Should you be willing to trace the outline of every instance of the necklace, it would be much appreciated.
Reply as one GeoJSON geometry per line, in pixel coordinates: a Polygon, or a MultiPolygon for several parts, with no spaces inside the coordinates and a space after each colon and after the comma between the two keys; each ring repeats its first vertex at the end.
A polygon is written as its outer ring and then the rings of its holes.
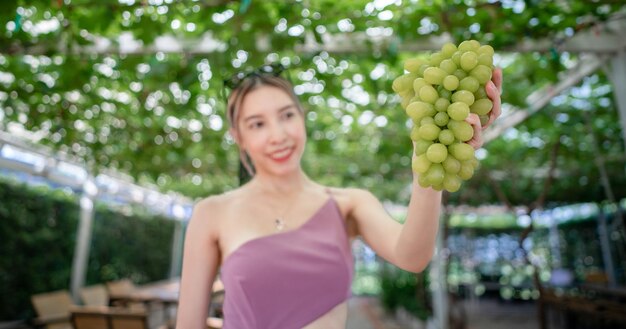
{"type": "Polygon", "coordinates": [[[300,193],[297,193],[297,194],[293,201],[291,201],[288,205],[288,206],[282,214],[278,215],[274,218],[274,224],[276,231],[280,231],[284,230],[287,226],[287,222],[285,219],[285,217],[288,213],[292,207],[298,200],[300,193]]]}

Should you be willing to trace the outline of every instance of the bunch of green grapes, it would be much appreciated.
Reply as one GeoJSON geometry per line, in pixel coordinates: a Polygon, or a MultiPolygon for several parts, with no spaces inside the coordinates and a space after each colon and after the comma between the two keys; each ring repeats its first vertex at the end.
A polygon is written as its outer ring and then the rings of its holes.
{"type": "Polygon", "coordinates": [[[462,181],[470,179],[479,163],[475,157],[473,147],[466,142],[473,138],[474,131],[471,125],[465,121],[470,112],[478,115],[483,126],[488,120],[493,104],[486,94],[485,85],[492,78],[494,49],[487,45],[481,45],[476,39],[461,42],[458,46],[451,43],[445,44],[439,52],[433,53],[428,59],[414,58],[405,61],[404,68],[408,73],[394,79],[392,89],[402,97],[402,106],[414,123],[410,135],[415,145],[415,156],[411,169],[418,174],[418,181],[421,186],[454,192],[460,188],[462,181]]]}

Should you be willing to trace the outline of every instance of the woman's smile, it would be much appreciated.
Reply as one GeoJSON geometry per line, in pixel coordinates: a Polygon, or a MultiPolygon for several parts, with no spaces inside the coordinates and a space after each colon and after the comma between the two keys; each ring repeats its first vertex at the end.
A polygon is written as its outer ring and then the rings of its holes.
{"type": "Polygon", "coordinates": [[[273,161],[281,163],[285,162],[289,160],[295,149],[295,146],[290,146],[292,147],[287,147],[283,148],[271,153],[270,154],[269,156],[273,161]]]}

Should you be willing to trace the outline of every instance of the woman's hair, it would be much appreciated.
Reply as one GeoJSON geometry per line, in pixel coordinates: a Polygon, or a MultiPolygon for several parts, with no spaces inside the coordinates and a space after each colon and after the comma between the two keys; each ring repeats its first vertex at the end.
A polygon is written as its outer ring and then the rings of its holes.
{"type": "MultiPolygon", "coordinates": [[[[293,90],[293,87],[289,81],[281,77],[270,74],[253,74],[242,80],[238,86],[234,88],[228,98],[227,107],[227,119],[230,126],[239,134],[239,127],[238,122],[242,104],[246,96],[251,92],[263,86],[268,86],[277,88],[285,92],[292,100],[301,114],[304,114],[304,110],[293,90]]],[[[240,159],[246,170],[250,176],[254,176],[254,168],[244,150],[240,148],[240,159]]]]}

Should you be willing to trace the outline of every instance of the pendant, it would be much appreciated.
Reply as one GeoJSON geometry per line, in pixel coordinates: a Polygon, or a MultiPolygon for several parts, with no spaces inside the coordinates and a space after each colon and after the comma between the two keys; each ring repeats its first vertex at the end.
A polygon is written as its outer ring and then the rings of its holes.
{"type": "Polygon", "coordinates": [[[283,219],[281,218],[276,218],[275,221],[276,230],[278,231],[282,231],[284,229],[285,225],[285,223],[283,219]]]}

